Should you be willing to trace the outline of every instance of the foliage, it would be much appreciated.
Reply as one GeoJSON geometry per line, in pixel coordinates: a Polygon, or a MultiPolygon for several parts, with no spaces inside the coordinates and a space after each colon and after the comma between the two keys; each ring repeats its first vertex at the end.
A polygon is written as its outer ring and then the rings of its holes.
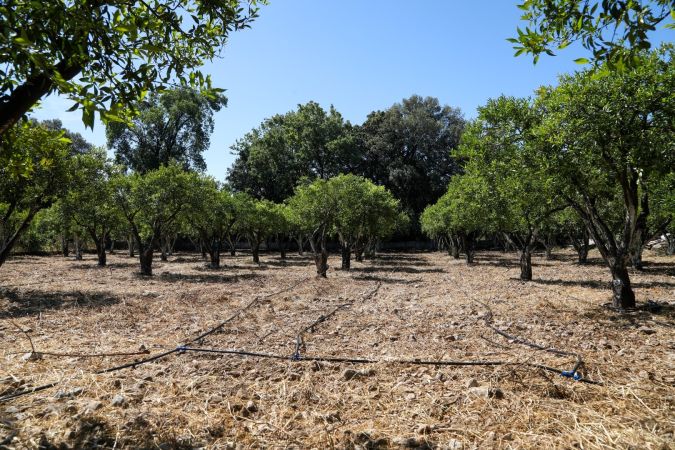
{"type": "MultiPolygon", "coordinates": [[[[670,18],[665,28],[674,29],[675,9],[671,0],[605,0],[601,1],[575,0],[526,0],[518,7],[524,11],[520,18],[530,24],[523,29],[517,28],[518,37],[508,39],[515,44],[516,56],[524,53],[533,55],[535,64],[542,53],[554,55],[554,51],[562,50],[574,42],[580,42],[583,47],[592,53],[592,62],[599,67],[606,63],[605,68],[622,70],[640,63],[639,52],[650,49],[651,43],[648,34],[670,18]]],[[[589,61],[585,58],[580,58],[575,61],[583,64],[589,61]]]]}
{"type": "Polygon", "coordinates": [[[191,188],[195,185],[196,174],[182,170],[177,164],[171,164],[143,174],[135,173],[128,175],[119,175],[113,179],[114,197],[130,227],[139,247],[141,262],[141,270],[143,274],[151,275],[152,254],[154,247],[158,245],[159,238],[167,234],[178,219],[179,215],[191,204],[195,201],[191,188]]]}
{"type": "Polygon", "coordinates": [[[0,91],[5,99],[0,107],[0,137],[42,98],[52,92],[59,92],[74,101],[73,109],[81,109],[84,124],[93,128],[95,112],[99,112],[104,122],[121,119],[123,109],[141,99],[149,92],[159,92],[176,83],[211,93],[220,91],[211,87],[211,80],[199,70],[203,63],[219,56],[230,32],[248,27],[257,14],[257,0],[178,0],[106,1],[72,0],[52,1],[10,0],[0,4],[0,91]]]}
{"type": "Polygon", "coordinates": [[[441,106],[437,98],[412,96],[386,110],[371,113],[357,133],[364,151],[361,162],[356,172],[377,184],[385,186],[401,202],[403,209],[416,219],[427,205],[436,201],[444,192],[452,175],[458,172],[458,166],[450,153],[458,146],[465,122],[459,110],[448,106],[441,106]]]}
{"type": "Polygon", "coordinates": [[[292,195],[295,187],[301,178],[327,178],[349,170],[355,166],[356,149],[350,135],[351,125],[331,106],[328,113],[315,102],[299,105],[297,110],[267,119],[257,128],[248,133],[231,148],[237,156],[235,163],[228,171],[228,181],[235,190],[249,193],[255,197],[280,202],[292,195]]]}
{"type": "Polygon", "coordinates": [[[132,170],[142,173],[156,169],[175,160],[186,170],[193,169],[201,172],[207,167],[201,154],[209,148],[210,136],[214,128],[213,114],[226,104],[226,98],[218,94],[209,96],[187,89],[176,89],[163,92],[161,95],[153,95],[138,105],[138,114],[130,124],[117,122],[109,123],[106,130],[108,147],[115,150],[117,161],[132,170]]]}
{"type": "Polygon", "coordinates": [[[69,141],[59,132],[52,131],[38,124],[28,122],[14,128],[11,133],[11,146],[7,140],[0,149],[0,266],[4,263],[11,249],[38,211],[47,208],[63,194],[68,186],[70,179],[69,141]]]}
{"type": "Polygon", "coordinates": [[[105,265],[105,245],[110,232],[124,220],[115,200],[111,178],[119,171],[108,162],[105,150],[100,148],[95,148],[87,153],[75,156],[73,164],[73,183],[63,201],[62,207],[66,215],[90,236],[96,245],[99,258],[99,265],[105,265]]]}
{"type": "Polygon", "coordinates": [[[599,250],[609,265],[614,277],[615,305],[623,307],[634,305],[634,298],[626,269],[631,250],[642,246],[649,213],[649,186],[672,173],[675,166],[675,154],[672,150],[675,139],[672,123],[675,112],[675,72],[672,61],[673,47],[669,46],[658,51],[643,55],[640,64],[633,69],[618,74],[600,75],[587,72],[561,77],[559,87],[541,90],[538,102],[546,116],[536,132],[543,143],[536,146],[538,156],[554,184],[555,191],[561,194],[583,219],[599,250]],[[598,205],[611,205],[605,209],[598,205]]]}

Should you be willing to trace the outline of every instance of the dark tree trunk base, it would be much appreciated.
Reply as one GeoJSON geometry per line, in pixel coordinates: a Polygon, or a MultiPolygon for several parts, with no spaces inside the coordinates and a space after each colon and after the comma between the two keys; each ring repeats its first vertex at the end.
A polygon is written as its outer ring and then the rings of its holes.
{"type": "Polygon", "coordinates": [[[349,271],[351,267],[351,247],[347,245],[343,245],[341,251],[341,269],[344,270],[349,271]]]}
{"type": "Polygon", "coordinates": [[[520,279],[523,281],[532,281],[532,270],[531,257],[531,253],[529,249],[525,249],[521,251],[520,264],[521,271],[520,274],[520,279]]]}

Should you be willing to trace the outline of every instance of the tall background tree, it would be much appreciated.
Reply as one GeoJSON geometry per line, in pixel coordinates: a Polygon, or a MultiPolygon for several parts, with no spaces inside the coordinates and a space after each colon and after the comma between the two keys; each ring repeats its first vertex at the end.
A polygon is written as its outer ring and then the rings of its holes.
{"type": "Polygon", "coordinates": [[[106,132],[109,149],[114,149],[117,161],[132,170],[142,173],[167,165],[174,160],[186,170],[190,169],[204,171],[207,166],[201,154],[209,148],[210,138],[214,128],[213,114],[227,104],[226,98],[219,94],[208,96],[189,89],[175,89],[151,96],[137,106],[139,112],[130,123],[110,122],[107,127],[106,132]]]}
{"type": "Polygon", "coordinates": [[[458,172],[458,165],[451,155],[453,149],[458,146],[465,122],[459,110],[446,105],[442,107],[437,98],[428,97],[424,98],[414,95],[386,110],[371,113],[358,132],[363,148],[363,154],[356,173],[370,179],[375,183],[386,187],[400,201],[403,208],[411,217],[415,234],[419,229],[418,218],[424,208],[442,196],[452,175],[458,172]]]}

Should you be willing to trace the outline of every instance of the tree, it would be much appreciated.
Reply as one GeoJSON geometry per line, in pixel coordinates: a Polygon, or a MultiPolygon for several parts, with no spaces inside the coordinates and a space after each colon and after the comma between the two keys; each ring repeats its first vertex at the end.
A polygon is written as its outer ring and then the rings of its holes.
{"type": "Polygon", "coordinates": [[[203,171],[206,167],[202,153],[209,148],[210,136],[214,128],[213,113],[226,105],[225,97],[218,95],[211,97],[186,89],[178,89],[164,92],[160,95],[153,95],[146,101],[141,102],[137,108],[139,112],[130,124],[118,122],[109,122],[106,131],[109,148],[114,149],[117,161],[132,170],[142,173],[157,169],[175,160],[186,170],[203,171]]]}
{"type": "Polygon", "coordinates": [[[458,171],[459,166],[451,155],[452,150],[457,147],[465,123],[459,110],[448,106],[441,106],[438,99],[430,97],[423,98],[415,95],[394,105],[386,111],[379,111],[371,113],[365,122],[355,133],[364,149],[362,160],[355,172],[371,180],[376,184],[385,186],[394,196],[400,200],[403,208],[417,224],[419,215],[426,206],[436,201],[445,191],[451,176],[458,171]]]}
{"type": "Polygon", "coordinates": [[[454,176],[448,186],[446,193],[434,204],[426,208],[420,218],[422,229],[429,237],[445,238],[447,244],[454,258],[458,258],[460,250],[464,252],[467,264],[473,264],[475,255],[475,242],[482,233],[493,231],[497,220],[496,200],[487,182],[480,174],[469,172],[464,174],[454,176]]]}
{"type": "Polygon", "coordinates": [[[198,69],[205,62],[219,55],[228,38],[230,32],[248,27],[258,13],[257,0],[221,0],[216,2],[203,0],[141,0],[137,1],[105,0],[67,0],[56,2],[40,2],[29,0],[7,0],[0,5],[0,90],[0,138],[44,96],[57,92],[65,95],[76,103],[72,107],[81,109],[84,124],[93,128],[95,112],[99,112],[103,121],[119,120],[123,109],[141,99],[149,92],[159,92],[177,83],[213,93],[219,92],[211,87],[211,80],[198,69]]]}
{"type": "Polygon", "coordinates": [[[478,119],[466,129],[462,142],[455,155],[465,160],[465,172],[485,180],[492,194],[491,208],[495,210],[493,228],[503,234],[520,252],[521,280],[528,281],[532,279],[531,256],[545,221],[555,212],[563,209],[565,205],[556,193],[549,178],[533,156],[534,146],[533,130],[540,119],[540,113],[532,107],[530,100],[502,96],[488,101],[486,105],[478,109],[478,119]]]}
{"type": "Polygon", "coordinates": [[[672,150],[675,137],[672,120],[675,115],[675,72],[673,64],[673,47],[669,46],[659,51],[642,55],[640,63],[634,69],[612,74],[593,74],[588,71],[561,77],[558,88],[541,89],[538,106],[546,113],[537,133],[543,144],[535,146],[539,153],[538,157],[559,192],[581,217],[612,274],[613,305],[618,308],[635,307],[635,297],[627,270],[631,249],[642,242],[650,211],[649,183],[671,175],[675,166],[675,154],[672,150]],[[615,226],[613,217],[621,217],[615,226]]]}
{"type": "Polygon", "coordinates": [[[238,227],[246,237],[249,242],[251,249],[254,263],[260,264],[259,253],[261,244],[266,239],[274,235],[279,229],[279,222],[285,220],[277,204],[267,200],[258,200],[251,197],[245,198],[241,196],[238,227]]]}
{"type": "Polygon", "coordinates": [[[327,112],[316,102],[298,105],[297,110],[281,115],[276,115],[266,120],[257,128],[248,133],[231,148],[238,157],[228,172],[227,179],[235,190],[248,193],[256,197],[281,202],[293,194],[293,190],[301,178],[327,178],[353,170],[357,163],[359,150],[352,135],[352,127],[332,105],[327,112]]]}
{"type": "MultiPolygon", "coordinates": [[[[542,53],[554,55],[554,51],[561,50],[575,42],[580,42],[583,47],[592,53],[592,62],[598,67],[622,70],[640,63],[639,53],[651,48],[649,34],[671,17],[671,22],[664,26],[668,29],[673,29],[675,25],[672,20],[675,15],[674,3],[670,0],[606,0],[600,1],[578,0],[526,0],[518,7],[524,11],[520,18],[528,23],[524,30],[517,28],[517,37],[508,40],[515,44],[516,56],[524,53],[533,55],[535,64],[542,53]]],[[[588,63],[587,58],[577,58],[578,63],[588,63]]]]}
{"type": "Polygon", "coordinates": [[[299,232],[307,237],[314,255],[317,276],[327,278],[328,262],[327,238],[329,234],[337,212],[327,180],[319,179],[311,183],[304,183],[297,186],[294,194],[288,201],[291,211],[291,221],[299,232]]]}
{"type": "Polygon", "coordinates": [[[28,122],[13,128],[5,144],[12,144],[0,147],[0,267],[6,261],[13,247],[39,211],[50,207],[59,197],[63,195],[69,184],[70,176],[69,141],[59,132],[51,131],[40,125],[28,122]]]}
{"type": "Polygon", "coordinates": [[[159,245],[159,238],[177,221],[179,216],[189,204],[195,201],[190,188],[194,185],[196,174],[183,171],[177,164],[171,164],[142,175],[135,173],[126,176],[120,175],[113,180],[113,186],[115,199],[124,217],[127,221],[138,246],[141,274],[151,276],[154,249],[159,245]]]}
{"type": "Polygon", "coordinates": [[[384,187],[376,185],[362,177],[349,174],[336,176],[328,180],[327,187],[330,192],[330,201],[335,207],[335,215],[331,233],[337,234],[342,250],[342,270],[350,270],[352,250],[356,250],[357,256],[361,253],[368,242],[374,239],[387,237],[392,234],[401,221],[399,201],[394,198],[384,187]]]}
{"type": "Polygon", "coordinates": [[[68,216],[91,237],[95,245],[97,253],[99,266],[106,266],[106,243],[112,230],[123,220],[115,201],[111,179],[114,175],[116,169],[108,162],[105,150],[98,148],[75,157],[73,164],[73,183],[63,200],[62,208],[68,212],[68,216]]]}
{"type": "Polygon", "coordinates": [[[202,244],[210,257],[210,267],[216,269],[220,268],[220,253],[226,240],[234,228],[241,215],[241,208],[238,204],[238,197],[232,195],[229,190],[219,185],[212,177],[201,176],[195,180],[195,186],[191,188],[195,201],[188,206],[186,215],[191,228],[196,231],[202,244]]]}

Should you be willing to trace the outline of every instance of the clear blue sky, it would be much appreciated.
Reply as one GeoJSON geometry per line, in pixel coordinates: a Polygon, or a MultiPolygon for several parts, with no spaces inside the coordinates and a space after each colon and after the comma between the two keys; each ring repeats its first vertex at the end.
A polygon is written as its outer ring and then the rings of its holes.
{"type": "MultiPolygon", "coordinates": [[[[207,65],[204,71],[211,73],[215,85],[226,89],[229,105],[216,115],[210,149],[205,155],[209,173],[222,181],[234,158],[229,148],[236,140],[269,116],[294,109],[297,104],[313,100],[327,108],[332,103],[351,123],[362,123],[370,111],[386,108],[413,94],[438,97],[441,103],[460,108],[468,119],[474,117],[476,108],[489,98],[501,95],[528,96],[541,84],[555,84],[557,75],[579,69],[572,59],[587,55],[582,49],[570,47],[555,57],[543,57],[535,67],[530,56],[513,57],[512,45],[504,39],[514,36],[516,27],[521,25],[517,1],[477,0],[470,1],[448,0],[270,0],[270,4],[261,8],[260,15],[250,29],[233,34],[224,52],[224,58],[207,65]]],[[[52,95],[34,115],[41,119],[60,118],[65,127],[79,132],[96,145],[105,145],[104,127],[98,122],[93,133],[82,126],[79,113],[64,112],[73,103],[52,95]]]]}

